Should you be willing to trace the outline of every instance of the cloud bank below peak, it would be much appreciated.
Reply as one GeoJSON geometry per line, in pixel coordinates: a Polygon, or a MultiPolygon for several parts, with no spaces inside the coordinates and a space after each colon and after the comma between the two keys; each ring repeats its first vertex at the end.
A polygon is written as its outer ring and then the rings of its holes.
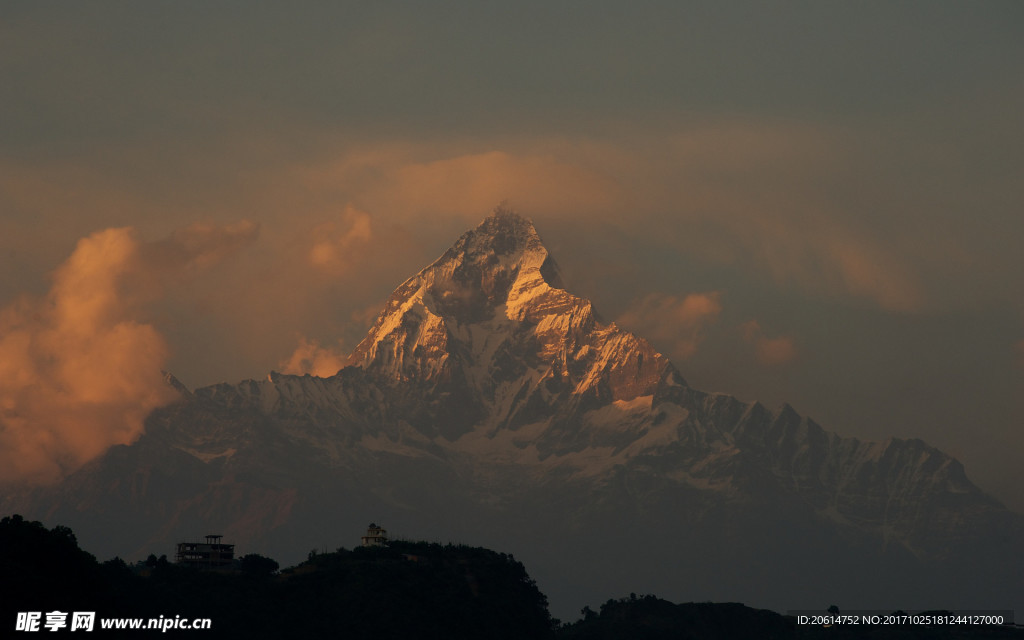
{"type": "Polygon", "coordinates": [[[227,226],[200,224],[181,229],[162,241],[142,242],[132,228],[110,228],[81,239],[68,259],[54,272],[51,290],[44,297],[23,296],[0,311],[0,482],[50,483],[58,480],[116,444],[129,444],[142,433],[144,420],[153,409],[172,401],[177,396],[162,374],[171,351],[162,333],[146,319],[147,307],[159,299],[166,288],[209,267],[252,242],[259,231],[255,225],[245,222],[227,226]]]}

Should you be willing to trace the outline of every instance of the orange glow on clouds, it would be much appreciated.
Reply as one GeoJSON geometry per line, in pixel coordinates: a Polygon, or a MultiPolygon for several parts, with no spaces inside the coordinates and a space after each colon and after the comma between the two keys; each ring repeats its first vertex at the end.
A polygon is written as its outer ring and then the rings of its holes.
{"type": "Polygon", "coordinates": [[[360,251],[373,239],[370,216],[348,204],[338,220],[327,221],[314,229],[314,241],[309,253],[309,260],[315,266],[329,273],[338,274],[346,271],[358,261],[360,251]]]}
{"type": "Polygon", "coordinates": [[[640,145],[555,138],[541,138],[493,143],[491,150],[466,152],[467,143],[379,144],[346,151],[331,161],[299,171],[299,182],[310,192],[332,192],[349,205],[341,222],[323,232],[328,236],[315,244],[309,258],[316,264],[335,264],[348,227],[357,230],[350,210],[364,212],[375,220],[399,221],[415,226],[425,218],[456,217],[472,225],[497,203],[508,199],[513,207],[542,221],[544,215],[571,218],[585,225],[595,220],[629,229],[642,225],[661,241],[693,255],[765,273],[779,284],[791,284],[817,294],[869,300],[883,309],[900,312],[920,310],[928,302],[906,244],[934,258],[940,249],[907,235],[875,236],[859,222],[859,216],[821,195],[825,175],[859,170],[864,152],[842,132],[811,126],[768,125],[738,121],[721,123],[687,132],[665,133],[640,145]]]}
{"type": "Polygon", "coordinates": [[[650,340],[656,344],[667,346],[672,358],[687,359],[693,356],[704,337],[705,329],[716,322],[722,309],[719,292],[690,294],[681,299],[672,295],[652,293],[637,301],[615,321],[627,329],[650,340]]]}
{"type": "Polygon", "coordinates": [[[81,240],[70,258],[55,274],[53,288],[45,300],[23,302],[4,311],[0,331],[0,480],[54,481],[115,444],[131,443],[142,431],[144,418],[153,409],[173,399],[175,393],[162,379],[161,369],[168,356],[167,345],[153,326],[136,322],[129,316],[134,301],[122,297],[123,280],[139,266],[138,243],[130,229],[108,229],[81,240]]]}
{"type": "Polygon", "coordinates": [[[314,376],[327,377],[335,375],[345,364],[347,357],[346,353],[330,348],[321,347],[317,341],[301,336],[299,345],[289,358],[280,363],[281,372],[286,374],[299,375],[309,374],[314,376]]]}
{"type": "Polygon", "coordinates": [[[607,210],[609,206],[622,201],[617,182],[606,173],[589,168],[571,158],[560,158],[536,148],[521,153],[497,150],[469,153],[435,145],[381,145],[350,152],[328,165],[304,171],[302,175],[306,187],[313,190],[336,189],[346,193],[356,207],[373,215],[385,215],[390,219],[408,219],[426,214],[454,215],[474,224],[498,203],[509,199],[517,209],[530,212],[547,211],[557,215],[578,215],[607,210]]]}
{"type": "Polygon", "coordinates": [[[159,294],[159,285],[180,272],[205,267],[255,238],[254,226],[244,223],[228,227],[192,226],[159,243],[141,243],[131,228],[116,228],[97,232],[79,241],[71,256],[54,272],[52,289],[41,300],[23,297],[0,312],[0,481],[53,482],[115,445],[133,442],[142,432],[146,416],[154,409],[173,400],[177,394],[164,380],[162,370],[170,354],[165,340],[154,326],[137,320],[143,304],[159,294]]]}
{"type": "Polygon", "coordinates": [[[741,326],[744,339],[754,346],[756,358],[762,365],[775,366],[790,363],[797,357],[797,350],[792,337],[783,336],[774,338],[767,337],[756,320],[751,320],[741,326]]]}

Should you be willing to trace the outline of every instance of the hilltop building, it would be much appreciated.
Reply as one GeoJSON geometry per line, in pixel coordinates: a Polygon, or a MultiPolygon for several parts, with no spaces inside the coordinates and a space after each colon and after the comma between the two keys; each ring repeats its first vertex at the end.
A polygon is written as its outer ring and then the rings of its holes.
{"type": "Polygon", "coordinates": [[[368,547],[371,546],[384,546],[387,542],[387,531],[373,522],[369,526],[365,535],[361,537],[362,542],[362,546],[368,547]]]}
{"type": "Polygon", "coordinates": [[[232,567],[234,559],[234,545],[221,543],[222,535],[212,535],[205,536],[206,542],[186,542],[178,543],[175,561],[178,565],[186,566],[209,570],[227,569],[232,567]]]}

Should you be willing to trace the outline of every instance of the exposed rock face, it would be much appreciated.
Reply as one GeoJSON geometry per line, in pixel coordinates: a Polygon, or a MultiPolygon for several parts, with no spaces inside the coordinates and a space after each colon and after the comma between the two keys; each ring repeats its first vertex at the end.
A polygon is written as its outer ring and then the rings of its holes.
{"type": "Polygon", "coordinates": [[[513,213],[499,210],[475,229],[466,233],[442,257],[400,286],[389,299],[382,314],[349,359],[348,365],[360,367],[386,386],[413,384],[441,401],[445,414],[454,420],[442,433],[451,440],[485,424],[493,428],[519,426],[580,405],[597,405],[651,394],[672,365],[646,342],[612,325],[604,325],[595,315],[591,303],[564,291],[557,269],[531,223],[513,213]]]}
{"type": "Polygon", "coordinates": [[[959,462],[918,440],[866,442],[829,433],[788,406],[775,410],[690,388],[673,365],[644,340],[598,318],[590,302],[567,292],[532,223],[510,212],[497,211],[425,269],[399,286],[344,368],[331,378],[270,374],[266,380],[216,385],[189,392],[173,379],[182,401],[152,414],[146,433],[134,446],[116,447],[54,489],[7,491],[2,508],[74,527],[86,547],[111,556],[167,552],[173,542],[215,529],[249,550],[294,563],[311,548],[352,546],[369,519],[410,537],[456,539],[512,551],[526,562],[562,616],[570,615],[583,605],[636,589],[679,600],[736,600],[777,609],[826,606],[998,608],[1024,602],[1021,520],[969,482],[959,462]]]}

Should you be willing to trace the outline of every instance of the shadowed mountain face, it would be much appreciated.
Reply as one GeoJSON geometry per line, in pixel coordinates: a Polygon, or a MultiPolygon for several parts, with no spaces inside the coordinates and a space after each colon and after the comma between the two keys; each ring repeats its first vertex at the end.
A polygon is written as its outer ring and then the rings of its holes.
{"type": "Polygon", "coordinates": [[[467,542],[514,551],[550,597],[556,616],[570,617],[583,605],[626,591],[652,592],[673,600],[728,600],[782,610],[840,605],[849,608],[1009,608],[1024,603],[1021,519],[970,483],[959,462],[918,440],[863,442],[829,433],[787,405],[777,410],[690,388],[673,365],[644,340],[598,318],[590,302],[568,293],[531,222],[501,209],[463,236],[438,260],[399,286],[344,368],[331,378],[271,374],[265,380],[215,385],[190,392],[175,382],[182,399],[150,415],[146,433],[134,444],[113,449],[54,488],[5,491],[1,510],[74,527],[84,545],[103,556],[171,553],[172,544],[216,530],[246,553],[256,551],[292,565],[310,550],[354,545],[370,519],[408,537],[467,542]]]}

